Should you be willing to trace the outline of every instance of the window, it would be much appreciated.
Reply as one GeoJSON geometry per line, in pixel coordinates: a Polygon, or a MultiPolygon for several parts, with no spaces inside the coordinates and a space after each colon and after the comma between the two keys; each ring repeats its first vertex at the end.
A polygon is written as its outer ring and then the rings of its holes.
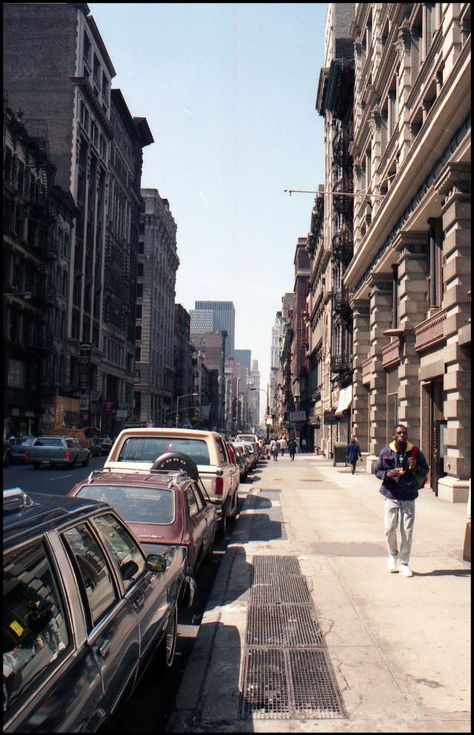
{"type": "Polygon", "coordinates": [[[186,489],[185,494],[186,499],[189,510],[190,517],[195,516],[199,511],[198,503],[195,496],[193,492],[192,486],[188,486],[186,489]]]}
{"type": "Polygon", "coordinates": [[[200,489],[199,486],[193,483],[193,491],[195,495],[197,502],[199,510],[201,510],[206,507],[206,502],[200,489]]]}
{"type": "Polygon", "coordinates": [[[221,439],[216,439],[216,447],[218,452],[219,460],[221,464],[227,464],[228,460],[225,452],[225,448],[223,443],[221,439]]]}
{"type": "Polygon", "coordinates": [[[107,545],[111,554],[115,558],[124,583],[125,589],[127,589],[145,572],[145,560],[143,555],[137,544],[131,535],[118,521],[112,514],[96,517],[95,522],[101,533],[103,538],[107,545]],[[129,565],[129,562],[133,562],[134,566],[129,565]]]}
{"type": "Polygon", "coordinates": [[[7,712],[45,678],[56,665],[70,644],[69,632],[66,625],[61,597],[55,580],[46,549],[42,543],[38,543],[5,555],[3,573],[3,665],[4,687],[4,712],[7,712]]]}
{"type": "Polygon", "coordinates": [[[85,607],[90,613],[88,624],[89,629],[96,625],[117,600],[117,596],[114,587],[111,574],[102,551],[86,525],[82,524],[65,532],[64,537],[67,543],[67,548],[78,571],[83,584],[82,594],[85,607]]]}
{"type": "Polygon", "coordinates": [[[25,388],[25,363],[17,360],[10,359],[8,362],[8,386],[15,388],[25,388]]]}
{"type": "Polygon", "coordinates": [[[441,218],[430,218],[429,223],[430,228],[429,237],[429,281],[430,285],[429,292],[429,307],[441,307],[443,294],[443,231],[441,218]]]}

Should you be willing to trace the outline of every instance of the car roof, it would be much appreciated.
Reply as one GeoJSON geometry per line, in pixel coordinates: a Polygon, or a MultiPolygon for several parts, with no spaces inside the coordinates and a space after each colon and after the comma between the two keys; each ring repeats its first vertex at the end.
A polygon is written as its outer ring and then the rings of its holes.
{"type": "MultiPolygon", "coordinates": [[[[4,490],[4,497],[3,538],[5,547],[17,540],[26,541],[50,530],[56,529],[71,521],[82,517],[86,518],[93,512],[102,509],[111,509],[111,506],[107,503],[85,499],[79,499],[49,494],[37,493],[24,493],[24,503],[15,507],[13,503],[9,508],[5,498],[9,490],[4,490]]],[[[19,487],[11,490],[20,490],[19,487]]]]}
{"type": "Polygon", "coordinates": [[[218,432],[203,430],[169,427],[145,427],[141,428],[125,429],[122,431],[130,436],[137,436],[141,437],[149,435],[156,436],[158,431],[163,436],[189,436],[192,438],[205,438],[211,436],[222,438],[218,432]]]}

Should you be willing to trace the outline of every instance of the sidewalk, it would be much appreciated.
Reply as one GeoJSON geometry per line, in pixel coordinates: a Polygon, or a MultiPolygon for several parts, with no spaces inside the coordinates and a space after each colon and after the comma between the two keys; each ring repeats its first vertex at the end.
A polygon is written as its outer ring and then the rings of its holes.
{"type": "Polygon", "coordinates": [[[470,564],[461,560],[467,507],[438,500],[430,490],[419,492],[411,561],[414,577],[408,579],[386,571],[386,550],[383,529],[383,497],[377,492],[381,482],[360,468],[353,477],[349,467],[332,467],[332,461],[313,455],[297,455],[294,463],[286,456],[262,465],[252,485],[242,484],[239,493],[246,498],[218,573],[176,701],[176,709],[168,720],[168,732],[470,732],[470,564]],[[309,588],[347,716],[334,719],[241,719],[240,700],[253,556],[295,556],[309,588]]]}

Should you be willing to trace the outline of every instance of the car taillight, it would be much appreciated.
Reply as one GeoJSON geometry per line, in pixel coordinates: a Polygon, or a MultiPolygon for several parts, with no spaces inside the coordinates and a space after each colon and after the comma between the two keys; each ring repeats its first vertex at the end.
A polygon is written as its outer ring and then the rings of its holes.
{"type": "Polygon", "coordinates": [[[70,457],[70,453],[71,452],[67,451],[65,453],[65,459],[68,461],[70,461],[71,455],[70,457]]]}
{"type": "Polygon", "coordinates": [[[221,477],[217,477],[215,480],[215,492],[216,496],[221,496],[223,495],[224,487],[224,479],[221,477]]]}

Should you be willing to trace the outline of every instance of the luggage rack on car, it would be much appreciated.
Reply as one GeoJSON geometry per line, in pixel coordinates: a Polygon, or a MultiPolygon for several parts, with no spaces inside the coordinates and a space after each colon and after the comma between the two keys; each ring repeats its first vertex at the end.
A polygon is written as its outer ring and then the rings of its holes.
{"type": "MultiPolygon", "coordinates": [[[[184,480],[189,479],[189,476],[185,470],[161,469],[152,469],[145,471],[149,474],[156,475],[156,474],[165,476],[169,478],[169,484],[175,483],[178,484],[184,480]]],[[[109,467],[98,470],[93,470],[88,476],[86,481],[89,484],[99,476],[108,473],[119,474],[122,472],[116,468],[109,467]]],[[[128,469],[123,471],[123,475],[136,474],[143,474],[143,469],[137,470],[128,469]]]]}

